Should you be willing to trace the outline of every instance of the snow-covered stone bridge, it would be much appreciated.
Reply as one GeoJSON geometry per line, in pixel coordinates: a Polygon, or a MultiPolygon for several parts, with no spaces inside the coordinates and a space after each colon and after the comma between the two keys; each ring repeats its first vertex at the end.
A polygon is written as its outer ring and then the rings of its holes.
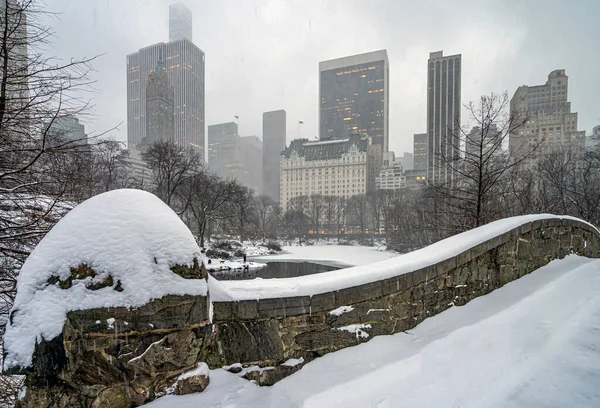
{"type": "Polygon", "coordinates": [[[5,372],[27,374],[27,389],[19,403],[23,406],[123,407],[142,404],[166,393],[200,391],[209,384],[204,363],[211,368],[226,367],[266,386],[300,369],[304,364],[324,354],[367,341],[377,336],[409,330],[425,319],[454,306],[463,305],[572,252],[592,259],[599,256],[600,234],[594,226],[575,218],[549,215],[522,216],[498,221],[456,236],[414,252],[376,263],[298,278],[244,281],[217,281],[201,270],[203,258],[190,232],[170,209],[151,194],[133,190],[118,190],[87,200],[61,220],[36,248],[20,272],[17,297],[5,338],[5,372]]]}

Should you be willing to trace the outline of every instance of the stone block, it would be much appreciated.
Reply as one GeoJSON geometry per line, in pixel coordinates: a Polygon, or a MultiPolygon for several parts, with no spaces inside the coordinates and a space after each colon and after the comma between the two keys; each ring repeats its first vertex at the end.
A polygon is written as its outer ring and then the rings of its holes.
{"type": "Polygon", "coordinates": [[[380,281],[370,283],[354,287],[341,290],[335,293],[336,307],[355,304],[363,301],[377,299],[383,296],[382,282],[380,281]]]}
{"type": "Polygon", "coordinates": [[[335,296],[335,292],[329,292],[327,293],[319,294],[315,295],[310,298],[310,309],[311,313],[317,313],[332,310],[336,308],[335,296]]]}
{"type": "Polygon", "coordinates": [[[470,253],[471,251],[471,259],[474,259],[482,255],[487,252],[487,248],[485,242],[471,248],[470,253]]]}
{"type": "Polygon", "coordinates": [[[288,307],[284,307],[282,302],[282,306],[273,308],[269,308],[258,310],[258,318],[266,318],[270,319],[277,318],[283,318],[295,316],[304,315],[310,313],[310,304],[304,306],[288,307]]]}
{"type": "Polygon", "coordinates": [[[240,301],[232,303],[232,311],[233,319],[248,320],[256,319],[259,317],[258,312],[258,301],[254,300],[249,300],[247,301],[240,301]]]}
{"type": "Polygon", "coordinates": [[[391,294],[396,293],[400,291],[400,281],[398,277],[393,277],[395,278],[386,279],[382,281],[382,294],[385,296],[391,294]]]}
{"type": "Polygon", "coordinates": [[[428,267],[424,267],[426,268],[419,269],[411,273],[413,280],[413,286],[415,286],[425,282],[429,279],[433,279],[436,275],[435,270],[433,271],[428,267]]]}
{"type": "Polygon", "coordinates": [[[233,316],[232,309],[232,302],[213,302],[213,322],[226,321],[231,320],[233,316]]]}
{"type": "Polygon", "coordinates": [[[532,230],[532,223],[530,222],[524,224],[519,227],[519,234],[522,235],[528,233],[532,230]]]}
{"type": "Polygon", "coordinates": [[[310,312],[310,303],[311,301],[309,296],[305,296],[301,297],[278,298],[266,299],[262,299],[258,301],[258,310],[260,318],[267,317],[282,317],[293,316],[301,314],[306,314],[310,312]]]}
{"type": "Polygon", "coordinates": [[[442,276],[449,273],[451,271],[457,267],[457,259],[456,257],[452,257],[445,260],[437,264],[435,270],[435,275],[438,276],[442,276]]]}
{"type": "Polygon", "coordinates": [[[474,258],[473,254],[472,249],[469,249],[461,253],[456,256],[456,264],[457,266],[461,266],[469,262],[474,258]]]}

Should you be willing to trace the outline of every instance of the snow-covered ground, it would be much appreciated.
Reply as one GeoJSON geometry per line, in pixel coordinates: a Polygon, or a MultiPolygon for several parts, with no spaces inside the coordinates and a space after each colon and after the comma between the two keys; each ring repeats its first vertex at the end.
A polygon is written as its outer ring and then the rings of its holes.
{"type": "Polygon", "coordinates": [[[297,246],[286,246],[282,248],[283,252],[276,255],[264,256],[254,258],[255,260],[266,261],[286,261],[313,262],[338,266],[351,266],[362,265],[382,261],[397,256],[397,253],[380,250],[376,247],[337,245],[323,245],[297,246]]]}
{"type": "Polygon", "coordinates": [[[570,256],[560,261],[554,261],[542,268],[462,307],[454,307],[425,321],[413,330],[391,336],[379,336],[364,344],[326,355],[308,364],[295,374],[270,387],[261,388],[224,370],[211,370],[211,384],[204,393],[184,396],[168,396],[148,404],[150,408],[226,407],[437,407],[600,407],[600,352],[599,345],[600,321],[600,260],[592,260],[576,256],[570,256]]]}

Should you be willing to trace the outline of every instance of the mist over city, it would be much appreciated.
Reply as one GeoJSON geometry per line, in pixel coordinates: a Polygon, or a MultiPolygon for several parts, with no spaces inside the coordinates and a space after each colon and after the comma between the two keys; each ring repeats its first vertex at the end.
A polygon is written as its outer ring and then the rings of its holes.
{"type": "Polygon", "coordinates": [[[600,4],[596,1],[487,0],[482,2],[317,0],[0,0],[0,407],[357,407],[501,407],[599,407],[600,354],[596,347],[600,313],[600,44],[600,4]]]}

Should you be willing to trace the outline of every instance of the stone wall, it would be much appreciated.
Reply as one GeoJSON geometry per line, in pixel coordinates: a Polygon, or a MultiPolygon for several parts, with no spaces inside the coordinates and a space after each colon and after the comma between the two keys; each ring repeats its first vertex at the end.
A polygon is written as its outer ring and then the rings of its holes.
{"type": "Polygon", "coordinates": [[[472,299],[486,294],[545,265],[552,260],[574,253],[589,257],[599,257],[600,237],[596,229],[586,224],[572,219],[548,219],[528,223],[437,264],[388,279],[333,292],[309,296],[234,302],[213,302],[211,323],[211,303],[208,297],[168,296],[136,309],[118,308],[69,312],[61,337],[40,343],[35,353],[33,371],[27,375],[27,392],[18,405],[22,407],[124,407],[137,406],[156,398],[171,388],[179,375],[194,368],[198,362],[206,362],[211,369],[239,363],[244,366],[275,367],[268,370],[252,371],[240,374],[263,385],[269,385],[301,368],[302,364],[291,367],[281,364],[290,358],[303,359],[304,363],[324,354],[370,340],[374,336],[401,332],[412,328],[425,319],[454,306],[464,305],[472,299]]]}
{"type": "MultiPolygon", "coordinates": [[[[214,316],[223,357],[228,363],[257,364],[267,366],[275,366],[290,358],[302,358],[307,361],[335,350],[365,342],[378,335],[392,334],[411,329],[428,317],[435,315],[451,307],[463,305],[472,299],[486,294],[545,265],[552,260],[574,253],[589,257],[599,257],[600,243],[598,232],[592,227],[576,220],[566,219],[548,219],[528,223],[481,244],[443,262],[389,279],[320,295],[234,302],[214,302],[214,316]],[[344,306],[350,311],[336,315],[329,312],[344,306]]],[[[279,379],[280,373],[276,370],[263,372],[256,380],[269,384],[279,379]]]]}

